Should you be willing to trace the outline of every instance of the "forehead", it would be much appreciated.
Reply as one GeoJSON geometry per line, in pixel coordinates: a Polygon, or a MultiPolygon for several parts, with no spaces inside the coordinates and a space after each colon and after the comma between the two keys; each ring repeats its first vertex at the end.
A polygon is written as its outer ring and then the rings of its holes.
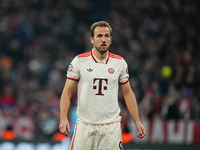
{"type": "Polygon", "coordinates": [[[94,35],[103,34],[110,34],[110,31],[108,27],[103,27],[97,26],[94,31],[94,35]]]}

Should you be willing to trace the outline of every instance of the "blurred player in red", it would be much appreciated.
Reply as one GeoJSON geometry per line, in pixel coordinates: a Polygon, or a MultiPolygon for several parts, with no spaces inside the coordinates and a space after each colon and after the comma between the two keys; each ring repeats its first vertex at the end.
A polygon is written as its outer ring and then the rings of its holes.
{"type": "Polygon", "coordinates": [[[145,135],[145,129],[142,124],[139,117],[136,99],[134,94],[130,86],[128,70],[127,64],[124,59],[120,56],[112,53],[108,50],[112,41],[111,33],[112,29],[108,23],[104,21],[100,21],[93,24],[90,29],[90,33],[91,35],[90,40],[93,45],[93,49],[91,51],[78,55],[74,58],[69,66],[67,73],[67,79],[61,96],[60,107],[60,124],[59,126],[60,132],[67,136],[69,135],[70,129],[69,123],[67,117],[70,104],[70,100],[75,87],[78,86],[78,96],[77,113],[78,117],[74,133],[71,144],[70,150],[118,150],[122,149],[122,140],[120,122],[121,121],[120,110],[118,102],[118,88],[120,88],[122,92],[128,109],[134,121],[139,132],[137,137],[142,139],[145,135]]]}

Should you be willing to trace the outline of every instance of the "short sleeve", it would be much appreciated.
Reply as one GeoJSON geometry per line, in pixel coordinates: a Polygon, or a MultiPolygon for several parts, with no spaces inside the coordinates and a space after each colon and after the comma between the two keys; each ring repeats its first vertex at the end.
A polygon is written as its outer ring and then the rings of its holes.
{"type": "Polygon", "coordinates": [[[67,72],[67,78],[70,79],[75,80],[79,80],[80,75],[78,62],[78,58],[76,56],[69,65],[67,72]]]}
{"type": "Polygon", "coordinates": [[[129,77],[128,68],[126,61],[123,59],[122,58],[121,67],[121,73],[119,78],[119,82],[120,84],[124,84],[128,82],[129,81],[129,77]]]}

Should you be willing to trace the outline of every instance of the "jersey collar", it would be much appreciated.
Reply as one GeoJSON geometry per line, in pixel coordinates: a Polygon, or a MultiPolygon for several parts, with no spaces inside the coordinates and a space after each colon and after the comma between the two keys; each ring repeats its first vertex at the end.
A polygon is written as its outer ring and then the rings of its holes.
{"type": "Polygon", "coordinates": [[[94,54],[92,49],[91,52],[92,57],[96,63],[102,63],[107,64],[109,59],[110,52],[108,51],[106,58],[104,60],[100,61],[102,60],[99,60],[94,54]]]}

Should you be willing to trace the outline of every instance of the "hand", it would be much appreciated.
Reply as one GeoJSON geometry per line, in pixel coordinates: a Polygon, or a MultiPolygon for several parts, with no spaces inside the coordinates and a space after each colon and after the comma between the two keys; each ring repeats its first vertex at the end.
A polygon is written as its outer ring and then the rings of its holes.
{"type": "Polygon", "coordinates": [[[71,132],[70,129],[69,121],[66,119],[62,120],[60,120],[59,129],[62,134],[68,137],[69,135],[68,131],[69,132],[71,132]]]}
{"type": "Polygon", "coordinates": [[[142,121],[138,121],[137,120],[136,125],[137,130],[138,128],[139,134],[136,136],[141,139],[142,138],[146,135],[146,132],[144,127],[141,122],[142,121]]]}

